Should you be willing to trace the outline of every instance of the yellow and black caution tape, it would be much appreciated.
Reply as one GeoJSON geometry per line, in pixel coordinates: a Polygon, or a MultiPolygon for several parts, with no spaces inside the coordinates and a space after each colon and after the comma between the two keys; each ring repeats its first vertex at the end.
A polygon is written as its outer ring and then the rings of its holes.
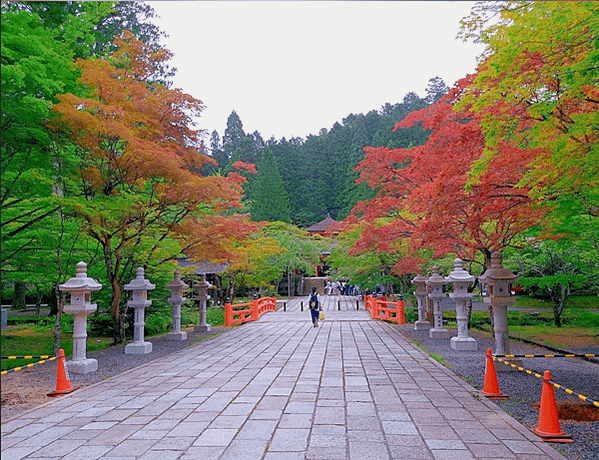
{"type": "MultiPolygon", "coordinates": [[[[573,390],[566,388],[559,384],[552,381],[551,379],[547,381],[556,388],[561,389],[567,393],[567,394],[575,396],[579,399],[583,401],[594,405],[594,406],[599,408],[599,401],[596,401],[585,396],[574,392],[573,390]]],[[[530,375],[532,375],[540,379],[543,379],[543,375],[533,371],[524,368],[508,361],[503,360],[498,357],[499,355],[493,356],[493,360],[494,359],[517,370],[522,371],[530,375]]],[[[503,355],[509,357],[519,355],[503,355]]]]}
{"type": "Polygon", "coordinates": [[[48,359],[52,357],[51,355],[41,355],[37,356],[29,355],[25,355],[23,356],[1,356],[1,359],[4,360],[29,359],[48,359]]]}
{"type": "MultiPolygon", "coordinates": [[[[9,373],[18,371],[26,368],[30,368],[36,365],[44,364],[44,363],[58,359],[57,356],[41,355],[41,357],[47,358],[40,361],[28,364],[23,366],[17,367],[11,369],[0,371],[0,375],[5,375],[9,373]]],[[[26,357],[7,357],[7,359],[33,359],[30,357],[24,356],[26,357]]],[[[34,359],[38,359],[38,357],[33,357],[34,359]]]]}
{"type": "Polygon", "coordinates": [[[584,354],[575,354],[570,354],[512,354],[503,354],[505,355],[498,354],[493,356],[500,358],[502,357],[507,358],[553,358],[564,357],[571,358],[569,357],[591,358],[596,357],[599,355],[590,353],[584,354]]]}

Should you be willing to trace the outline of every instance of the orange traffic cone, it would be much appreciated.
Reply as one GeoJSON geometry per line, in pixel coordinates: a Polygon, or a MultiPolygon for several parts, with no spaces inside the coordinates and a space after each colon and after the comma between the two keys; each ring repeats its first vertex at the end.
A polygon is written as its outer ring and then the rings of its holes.
{"type": "Polygon", "coordinates": [[[63,349],[60,349],[58,354],[59,358],[58,359],[57,374],[56,389],[52,393],[46,394],[52,397],[64,395],[74,391],[75,389],[71,384],[67,372],[68,372],[64,362],[65,360],[65,354],[63,349]]]}
{"type": "Polygon", "coordinates": [[[487,349],[486,356],[486,364],[483,390],[480,392],[489,399],[498,400],[509,399],[509,396],[505,395],[500,391],[498,383],[497,376],[492,356],[492,353],[491,349],[487,349]]]}
{"type": "Polygon", "coordinates": [[[549,382],[551,379],[550,371],[546,370],[544,373],[544,380],[542,390],[538,425],[534,432],[545,441],[551,442],[573,443],[572,437],[562,432],[560,426],[558,412],[553,389],[553,385],[549,382]]]}

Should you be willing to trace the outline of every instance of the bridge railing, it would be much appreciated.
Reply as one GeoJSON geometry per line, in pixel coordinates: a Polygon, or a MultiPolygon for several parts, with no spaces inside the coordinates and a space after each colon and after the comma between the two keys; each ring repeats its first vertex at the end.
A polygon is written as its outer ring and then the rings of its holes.
{"type": "Polygon", "coordinates": [[[256,321],[265,313],[271,311],[276,311],[276,297],[263,297],[247,303],[234,304],[226,303],[225,306],[225,327],[252,321],[256,321]]]}
{"type": "Polygon", "coordinates": [[[364,300],[366,309],[370,312],[372,318],[386,321],[395,322],[401,325],[405,325],[405,305],[403,300],[393,302],[391,301],[387,301],[385,296],[379,297],[375,297],[368,295],[366,295],[364,300]]]}

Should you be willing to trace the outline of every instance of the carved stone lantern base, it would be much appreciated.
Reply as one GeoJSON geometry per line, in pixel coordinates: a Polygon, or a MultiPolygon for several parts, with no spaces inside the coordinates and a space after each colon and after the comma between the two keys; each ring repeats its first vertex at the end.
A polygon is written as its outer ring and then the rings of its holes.
{"type": "Polygon", "coordinates": [[[150,342],[133,342],[125,345],[125,354],[147,354],[152,352],[153,344],[150,342]]]}
{"type": "Polygon", "coordinates": [[[445,339],[449,338],[450,334],[448,330],[444,328],[438,329],[440,328],[433,328],[429,330],[429,338],[433,338],[437,339],[438,338],[445,339]]]}
{"type": "Polygon", "coordinates": [[[72,373],[85,374],[89,373],[94,372],[98,369],[98,360],[91,358],[86,358],[88,359],[67,361],[65,364],[67,365],[68,371],[72,373]]]}
{"type": "Polygon", "coordinates": [[[477,343],[475,339],[471,337],[452,337],[450,341],[451,348],[458,351],[477,351],[477,343]]]}
{"type": "Polygon", "coordinates": [[[170,341],[182,341],[187,339],[187,332],[185,331],[178,331],[174,332],[174,331],[167,334],[166,339],[170,341]]]}
{"type": "Polygon", "coordinates": [[[426,320],[421,320],[423,321],[416,321],[414,324],[414,330],[421,331],[426,331],[430,330],[432,326],[431,326],[430,322],[426,320]]]}
{"type": "Polygon", "coordinates": [[[211,325],[207,324],[203,325],[197,325],[194,327],[194,331],[197,332],[210,332],[211,330],[211,325]]]}

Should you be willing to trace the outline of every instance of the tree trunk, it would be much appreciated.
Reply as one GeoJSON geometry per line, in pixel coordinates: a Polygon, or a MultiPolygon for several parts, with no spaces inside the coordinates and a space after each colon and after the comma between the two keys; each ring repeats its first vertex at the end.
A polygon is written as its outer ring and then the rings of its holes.
{"type": "Polygon", "coordinates": [[[549,289],[551,298],[553,302],[554,324],[558,327],[562,326],[561,316],[563,312],[566,298],[567,299],[569,291],[568,287],[562,284],[556,284],[549,289]]]}
{"type": "Polygon", "coordinates": [[[24,310],[26,307],[26,299],[25,295],[26,291],[26,286],[24,282],[20,281],[14,281],[14,295],[12,301],[11,307],[14,309],[24,310]]]}
{"type": "Polygon", "coordinates": [[[59,308],[58,295],[60,294],[56,286],[55,288],[55,294],[50,297],[49,300],[49,305],[48,305],[50,309],[49,316],[54,316],[58,314],[59,308]]]}
{"type": "MultiPolygon", "coordinates": [[[[485,273],[487,269],[491,267],[491,259],[492,253],[490,249],[482,250],[484,257],[484,266],[481,275],[485,273]]],[[[493,339],[495,339],[494,322],[493,308],[489,302],[488,307],[490,318],[491,331],[493,339]]]]}
{"type": "Polygon", "coordinates": [[[123,312],[126,312],[126,304],[121,310],[121,296],[122,294],[120,284],[119,274],[121,267],[122,259],[118,251],[112,251],[112,241],[110,237],[99,240],[103,247],[104,261],[106,269],[106,274],[111,286],[111,311],[114,327],[114,331],[113,340],[114,344],[122,343],[125,339],[125,332],[126,328],[125,319],[123,312]]]}
{"type": "Polygon", "coordinates": [[[60,348],[61,334],[61,318],[64,302],[64,295],[56,288],[55,295],[56,299],[57,311],[55,320],[54,337],[54,341],[53,348],[55,357],[58,353],[60,348]]]}
{"type": "Polygon", "coordinates": [[[473,305],[472,298],[470,298],[466,300],[467,314],[467,321],[468,329],[471,329],[471,321],[473,305]]]}
{"type": "Polygon", "coordinates": [[[41,307],[42,307],[41,303],[43,298],[43,293],[39,285],[36,284],[36,311],[36,315],[40,317],[41,311],[41,307]]]}

